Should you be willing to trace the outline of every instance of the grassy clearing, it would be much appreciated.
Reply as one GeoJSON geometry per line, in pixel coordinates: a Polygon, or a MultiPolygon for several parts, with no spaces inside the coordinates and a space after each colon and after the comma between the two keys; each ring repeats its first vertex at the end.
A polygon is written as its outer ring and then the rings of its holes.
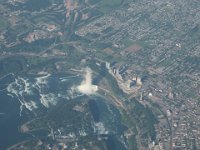
{"type": "Polygon", "coordinates": [[[2,30],[6,28],[7,26],[7,21],[4,17],[0,16],[0,30],[2,30]]]}
{"type": "Polygon", "coordinates": [[[107,6],[106,5],[110,6],[114,6],[118,5],[123,1],[121,0],[102,0],[101,2],[103,6],[107,6]]]}
{"type": "Polygon", "coordinates": [[[126,48],[134,44],[136,44],[136,42],[127,37],[123,39],[122,42],[124,44],[125,48],[126,48]]]}
{"type": "Polygon", "coordinates": [[[123,0],[102,0],[100,3],[100,4],[99,8],[100,6],[99,10],[104,13],[106,13],[113,9],[121,4],[123,0]]]}

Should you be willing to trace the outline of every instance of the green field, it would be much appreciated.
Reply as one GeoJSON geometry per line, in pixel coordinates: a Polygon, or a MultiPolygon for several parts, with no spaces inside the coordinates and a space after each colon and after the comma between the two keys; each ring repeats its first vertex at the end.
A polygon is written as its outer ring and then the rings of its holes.
{"type": "Polygon", "coordinates": [[[123,1],[121,0],[103,0],[101,1],[102,5],[106,6],[106,5],[110,6],[114,6],[118,5],[123,1]]]}
{"type": "Polygon", "coordinates": [[[122,0],[103,0],[100,2],[99,9],[100,11],[104,13],[108,12],[118,6],[120,6],[120,4],[124,1],[122,0]]]}
{"type": "Polygon", "coordinates": [[[125,48],[126,48],[134,44],[136,44],[136,42],[132,40],[128,37],[124,38],[121,42],[124,44],[125,48]]]}
{"type": "Polygon", "coordinates": [[[0,18],[0,30],[2,30],[6,28],[7,26],[7,21],[4,17],[0,16],[1,20],[0,18]]]}

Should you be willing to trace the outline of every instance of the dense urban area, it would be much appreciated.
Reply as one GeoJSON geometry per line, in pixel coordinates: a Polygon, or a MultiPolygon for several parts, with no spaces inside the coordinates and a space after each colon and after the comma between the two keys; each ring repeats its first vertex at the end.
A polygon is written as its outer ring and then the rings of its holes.
{"type": "MultiPolygon", "coordinates": [[[[9,75],[17,77],[27,74],[41,75],[70,73],[72,75],[82,76],[82,68],[89,67],[93,72],[93,84],[98,85],[98,93],[102,99],[108,101],[107,107],[104,113],[108,112],[111,116],[104,124],[100,121],[91,122],[91,116],[88,110],[92,112],[98,106],[94,100],[84,101],[77,97],[78,93],[73,94],[69,90],[66,96],[70,103],[58,103],[47,111],[43,109],[34,109],[34,104],[27,103],[31,111],[25,114],[34,117],[22,125],[19,130],[24,133],[39,129],[45,129],[49,131],[48,139],[36,138],[15,143],[10,149],[26,149],[31,146],[35,146],[35,149],[92,149],[96,150],[105,149],[114,149],[107,144],[109,132],[123,142],[124,149],[135,150],[196,150],[200,149],[200,37],[200,1],[192,0],[77,0],[1,0],[0,5],[0,75],[1,79],[9,75]],[[125,129],[117,129],[117,126],[126,126],[125,129]],[[112,124],[117,124],[116,129],[112,129],[112,124]],[[74,126],[80,126],[79,130],[74,126]],[[90,108],[92,104],[95,108],[90,108]],[[44,120],[41,116],[46,116],[44,120]],[[70,119],[73,115],[75,119],[70,119]]],[[[115,149],[123,149],[115,142],[115,149]]],[[[84,95],[81,99],[88,99],[84,95]]],[[[27,108],[26,103],[22,105],[27,108]]]]}

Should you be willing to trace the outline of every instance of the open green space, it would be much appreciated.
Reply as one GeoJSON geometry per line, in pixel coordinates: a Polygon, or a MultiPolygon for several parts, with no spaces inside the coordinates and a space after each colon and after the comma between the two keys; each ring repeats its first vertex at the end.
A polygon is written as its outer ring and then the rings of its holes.
{"type": "Polygon", "coordinates": [[[116,7],[120,6],[120,4],[124,1],[122,0],[101,0],[101,2],[99,4],[99,10],[104,13],[106,13],[115,8],[116,7]]]}
{"type": "Polygon", "coordinates": [[[3,17],[1,15],[0,18],[0,31],[6,28],[8,24],[7,20],[3,17]]]}
{"type": "Polygon", "coordinates": [[[147,40],[143,39],[137,40],[133,40],[128,37],[125,37],[125,39],[124,37],[122,41],[121,39],[121,43],[124,44],[125,49],[126,48],[130,47],[130,46],[135,44],[139,45],[144,48],[151,48],[152,47],[148,42],[147,40]]]}

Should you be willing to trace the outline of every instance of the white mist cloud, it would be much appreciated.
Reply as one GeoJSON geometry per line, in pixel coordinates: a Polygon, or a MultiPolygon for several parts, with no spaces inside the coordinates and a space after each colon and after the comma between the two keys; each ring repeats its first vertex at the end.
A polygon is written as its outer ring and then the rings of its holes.
{"type": "Polygon", "coordinates": [[[83,94],[90,95],[95,94],[98,89],[98,86],[97,85],[93,85],[92,82],[92,71],[91,69],[87,67],[85,70],[85,73],[84,78],[85,78],[81,84],[82,85],[80,85],[77,87],[78,91],[82,93],[83,94]]]}

